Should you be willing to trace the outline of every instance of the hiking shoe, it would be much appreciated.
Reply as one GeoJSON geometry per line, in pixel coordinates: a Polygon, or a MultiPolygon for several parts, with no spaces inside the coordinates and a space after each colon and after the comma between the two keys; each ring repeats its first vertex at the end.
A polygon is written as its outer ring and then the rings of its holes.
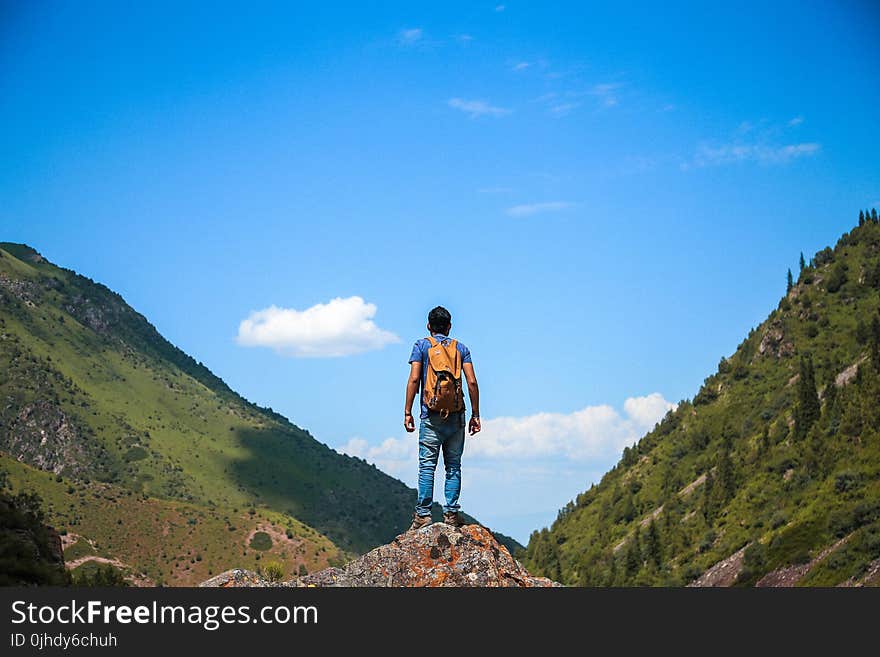
{"type": "Polygon", "coordinates": [[[414,514],[412,523],[409,529],[411,531],[420,529],[427,526],[431,523],[431,515],[422,516],[414,514]]]}
{"type": "Polygon", "coordinates": [[[454,527],[460,527],[465,524],[458,512],[445,512],[443,518],[443,522],[454,527]]]}

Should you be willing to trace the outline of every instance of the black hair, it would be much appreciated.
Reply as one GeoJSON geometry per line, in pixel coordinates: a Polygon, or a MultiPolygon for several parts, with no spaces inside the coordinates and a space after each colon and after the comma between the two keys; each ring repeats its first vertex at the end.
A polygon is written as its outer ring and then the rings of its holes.
{"type": "Polygon", "coordinates": [[[436,333],[447,334],[451,327],[451,315],[448,310],[441,306],[437,306],[430,311],[428,315],[428,325],[430,330],[436,333]]]}

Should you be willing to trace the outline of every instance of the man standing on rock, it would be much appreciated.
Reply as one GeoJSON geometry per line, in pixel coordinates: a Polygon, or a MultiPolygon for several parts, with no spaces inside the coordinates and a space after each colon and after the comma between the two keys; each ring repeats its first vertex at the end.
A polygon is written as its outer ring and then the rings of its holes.
{"type": "Polygon", "coordinates": [[[445,470],[445,495],[444,522],[456,526],[462,525],[458,502],[461,488],[461,460],[465,439],[465,406],[461,382],[462,372],[466,380],[473,412],[467,426],[472,436],[481,430],[479,411],[479,390],[469,349],[457,340],[448,337],[451,330],[451,314],[440,305],[429,312],[427,326],[430,336],[415,342],[409,361],[411,368],[406,387],[404,427],[408,433],[416,430],[411,408],[416,395],[421,389],[420,406],[418,498],[411,529],[417,529],[430,525],[435,469],[442,448],[445,470]]]}

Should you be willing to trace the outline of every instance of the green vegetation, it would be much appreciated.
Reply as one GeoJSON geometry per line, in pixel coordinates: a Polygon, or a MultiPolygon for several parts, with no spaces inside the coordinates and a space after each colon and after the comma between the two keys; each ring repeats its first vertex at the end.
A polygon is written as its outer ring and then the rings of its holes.
{"type": "Polygon", "coordinates": [[[269,582],[278,582],[284,579],[284,572],[285,574],[284,566],[281,562],[275,561],[269,561],[261,569],[262,576],[269,582]]]}
{"type": "Polygon", "coordinates": [[[72,585],[79,587],[123,587],[128,586],[123,572],[109,564],[101,564],[93,562],[87,562],[72,571],[71,575],[72,579],[72,585]]]}
{"type": "Polygon", "coordinates": [[[801,564],[805,572],[798,585],[833,585],[863,578],[880,561],[880,229],[875,212],[861,212],[859,226],[842,236],[835,247],[821,250],[808,264],[801,254],[799,275],[771,315],[747,336],[731,357],[722,359],[717,372],[708,377],[692,400],[683,401],[634,446],[625,450],[619,463],[591,488],[564,507],[552,527],[533,533],[522,561],[533,572],[580,585],[682,585],[696,578],[711,566],[745,548],[737,585],[752,585],[772,571],[801,564]]]}
{"type": "Polygon", "coordinates": [[[257,550],[270,550],[273,544],[270,536],[265,532],[256,532],[251,539],[250,543],[250,547],[257,550]]]}

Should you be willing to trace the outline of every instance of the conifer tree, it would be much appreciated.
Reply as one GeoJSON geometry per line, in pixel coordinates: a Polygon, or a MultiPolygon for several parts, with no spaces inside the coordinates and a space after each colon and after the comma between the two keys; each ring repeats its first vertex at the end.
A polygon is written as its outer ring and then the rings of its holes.
{"type": "Polygon", "coordinates": [[[872,208],[871,211],[871,221],[876,224],[878,221],[878,214],[876,208],[872,208]]]}
{"type": "Polygon", "coordinates": [[[769,424],[764,426],[761,438],[759,444],[759,456],[765,456],[769,452],[770,446],[770,437],[769,424]]]}
{"type": "Polygon", "coordinates": [[[859,220],[858,224],[860,227],[864,225],[865,219],[865,215],[864,211],[860,210],[859,215],[859,220]]]}
{"type": "Polygon", "coordinates": [[[880,374],[880,316],[875,315],[872,321],[871,326],[869,340],[869,349],[871,362],[875,373],[880,374]]]}
{"type": "Polygon", "coordinates": [[[639,527],[637,525],[627,548],[626,559],[626,569],[628,577],[634,575],[640,568],[642,564],[642,555],[639,534],[639,527]]]}
{"type": "Polygon", "coordinates": [[[736,489],[734,466],[731,458],[729,449],[726,446],[720,453],[718,465],[718,477],[723,499],[725,503],[729,501],[734,497],[736,489]]]}
{"type": "Polygon", "coordinates": [[[804,256],[802,252],[800,253],[799,264],[799,268],[801,272],[804,270],[806,265],[804,256]]]}
{"type": "Polygon", "coordinates": [[[710,469],[706,474],[706,478],[703,487],[702,513],[707,524],[711,524],[714,517],[713,495],[714,491],[714,477],[710,469]]]}
{"type": "Polygon", "coordinates": [[[807,469],[809,474],[815,478],[821,478],[824,474],[824,456],[825,446],[823,433],[817,424],[812,427],[809,433],[807,443],[807,469]]]}
{"type": "Polygon", "coordinates": [[[789,293],[793,287],[793,276],[790,268],[789,267],[787,274],[787,284],[786,293],[789,293]]]}
{"type": "Polygon", "coordinates": [[[811,355],[806,355],[801,358],[800,365],[800,374],[798,384],[797,404],[795,410],[795,424],[794,431],[795,439],[802,439],[806,437],[811,427],[819,418],[821,409],[816,388],[814,368],[811,355]]]}
{"type": "Polygon", "coordinates": [[[662,566],[663,558],[662,547],[660,533],[653,518],[649,525],[647,535],[647,547],[648,557],[658,569],[662,566]]]}

